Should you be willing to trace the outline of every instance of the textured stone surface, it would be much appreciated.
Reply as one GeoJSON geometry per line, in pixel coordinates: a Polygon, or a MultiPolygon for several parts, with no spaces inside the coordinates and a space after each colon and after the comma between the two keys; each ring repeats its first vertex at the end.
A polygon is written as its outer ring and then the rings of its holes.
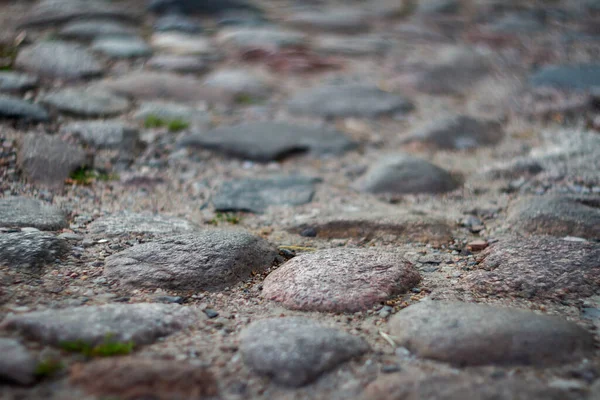
{"type": "Polygon", "coordinates": [[[194,56],[163,54],[159,54],[149,59],[146,65],[150,68],[157,70],[185,73],[202,73],[208,71],[208,63],[200,56],[194,56]]]}
{"type": "Polygon", "coordinates": [[[108,79],[98,83],[99,87],[104,88],[118,94],[144,100],[169,100],[183,102],[189,102],[210,101],[221,102],[230,100],[230,96],[223,95],[220,91],[204,87],[199,80],[188,76],[179,76],[173,73],[161,72],[134,72],[115,79],[108,79]]]}
{"type": "Polygon", "coordinates": [[[171,334],[194,324],[203,319],[201,311],[192,308],[175,305],[144,303],[138,304],[113,304],[97,306],[84,306],[53,310],[53,309],[10,316],[4,319],[0,325],[4,329],[15,331],[30,339],[43,343],[57,346],[65,342],[75,342],[80,341],[93,345],[104,342],[108,334],[112,340],[123,342],[133,341],[136,346],[153,343],[157,339],[171,334]]]}
{"type": "Polygon", "coordinates": [[[21,269],[36,269],[52,263],[56,260],[67,255],[70,250],[70,246],[67,241],[45,232],[18,232],[10,233],[0,234],[0,265],[21,269]]]}
{"type": "Polygon", "coordinates": [[[437,149],[458,150],[462,150],[485,146],[490,146],[496,144],[502,140],[504,133],[500,122],[489,120],[480,120],[464,115],[453,116],[437,119],[422,126],[414,130],[407,140],[420,142],[437,149]]]}
{"type": "Polygon", "coordinates": [[[575,361],[592,354],[594,347],[593,336],[584,329],[559,317],[540,315],[530,311],[467,303],[427,301],[407,307],[392,317],[389,323],[390,332],[397,345],[405,347],[420,357],[443,361],[462,366],[491,365],[530,365],[547,366],[575,361]]]}
{"type": "Polygon", "coordinates": [[[152,47],[158,50],[169,53],[183,55],[211,55],[217,52],[216,51],[208,37],[199,35],[194,35],[177,32],[160,32],[154,34],[151,39],[152,47]]]}
{"type": "Polygon", "coordinates": [[[153,27],[154,31],[163,32],[174,31],[178,32],[182,32],[192,34],[201,33],[203,30],[202,26],[196,21],[186,17],[187,16],[177,13],[172,13],[160,17],[156,20],[153,27]]]}
{"type": "Polygon", "coordinates": [[[301,386],[318,378],[321,374],[354,357],[359,356],[370,350],[369,345],[362,339],[334,328],[326,327],[307,318],[294,317],[261,320],[254,322],[242,331],[240,338],[240,349],[244,362],[256,373],[270,377],[277,383],[291,387],[301,386]]]}
{"type": "Polygon", "coordinates": [[[52,136],[44,134],[31,133],[24,136],[20,141],[17,156],[17,165],[29,181],[34,183],[52,187],[61,187],[72,172],[81,167],[87,164],[88,159],[84,151],[80,147],[66,143],[56,136],[52,136]]]}
{"type": "Polygon", "coordinates": [[[126,98],[112,94],[105,90],[100,90],[93,88],[67,88],[48,93],[42,97],[41,102],[64,113],[82,117],[90,117],[113,116],[124,112],[130,107],[130,103],[126,98]]]}
{"type": "Polygon", "coordinates": [[[515,232],[557,236],[572,236],[593,239],[600,239],[600,197],[594,196],[588,197],[584,196],[548,195],[547,196],[525,197],[513,203],[509,209],[507,221],[515,232]]]}
{"type": "Polygon", "coordinates": [[[0,71],[0,92],[22,92],[36,87],[38,83],[38,79],[33,75],[15,72],[7,71],[0,71]]]}
{"type": "Polygon", "coordinates": [[[512,378],[489,379],[475,376],[453,375],[431,375],[427,377],[420,377],[410,373],[402,374],[384,375],[367,386],[364,393],[363,400],[420,400],[425,399],[448,400],[462,400],[466,399],[481,400],[572,400],[580,398],[581,394],[567,391],[559,388],[551,388],[538,383],[512,378]]]}
{"type": "Polygon", "coordinates": [[[344,248],[324,250],[295,257],[273,272],[265,278],[263,294],[265,298],[282,303],[286,308],[308,311],[339,312],[352,312],[364,310],[391,297],[408,291],[420,281],[420,277],[409,262],[404,259],[400,254],[382,251],[344,248]]]}
{"type": "Polygon", "coordinates": [[[115,37],[122,36],[134,36],[136,32],[134,28],[117,21],[103,20],[97,19],[99,20],[85,20],[81,21],[77,20],[67,24],[60,30],[59,35],[66,38],[84,40],[92,40],[100,37],[107,36],[115,37]]]}
{"type": "Polygon", "coordinates": [[[98,148],[113,148],[132,149],[138,140],[139,133],[137,129],[119,120],[107,120],[103,121],[82,121],[69,123],[61,127],[60,134],[70,134],[81,138],[86,143],[98,148]]]}
{"type": "Polygon", "coordinates": [[[396,240],[438,244],[450,242],[452,238],[452,224],[445,219],[430,215],[424,215],[413,210],[406,212],[385,213],[371,212],[341,213],[337,215],[327,217],[319,216],[295,225],[289,229],[293,232],[301,234],[308,229],[313,230],[317,237],[326,239],[337,238],[380,238],[386,236],[392,236],[396,240]]]}
{"type": "Polygon", "coordinates": [[[346,86],[320,86],[302,91],[292,96],[288,103],[288,107],[292,113],[303,114],[309,114],[324,117],[358,117],[371,118],[379,116],[401,113],[405,113],[413,109],[412,103],[401,95],[383,91],[375,87],[356,85],[346,86]]]}
{"type": "Polygon", "coordinates": [[[175,236],[138,245],[108,257],[104,269],[104,275],[109,279],[114,279],[124,286],[186,290],[217,290],[233,285],[250,276],[253,271],[263,271],[272,265],[278,253],[275,247],[263,239],[243,231],[207,230],[198,233],[175,236]]]}
{"type": "Polygon", "coordinates": [[[366,20],[366,14],[359,10],[346,7],[336,8],[304,11],[293,14],[285,20],[287,23],[301,29],[309,29],[338,32],[355,33],[369,29],[366,20]]]}
{"type": "Polygon", "coordinates": [[[45,109],[38,104],[34,104],[16,97],[5,95],[0,95],[0,118],[13,118],[43,122],[49,120],[49,115],[45,109]]]}
{"type": "Polygon", "coordinates": [[[154,358],[121,358],[96,360],[89,363],[76,365],[71,371],[70,379],[71,383],[82,388],[88,393],[105,398],[115,397],[124,399],[143,398],[151,398],[157,400],[187,400],[212,397],[218,395],[218,386],[214,375],[206,368],[180,361],[154,358]]]}
{"type": "Polygon", "coordinates": [[[306,43],[307,37],[304,33],[297,31],[289,30],[285,30],[275,27],[236,27],[222,30],[216,37],[218,42],[222,44],[229,44],[241,49],[253,49],[276,50],[281,48],[301,46],[306,43]]]}
{"type": "Polygon", "coordinates": [[[179,145],[212,149],[233,156],[263,162],[283,159],[293,154],[306,152],[314,155],[333,154],[340,154],[357,146],[344,135],[334,130],[312,126],[305,126],[274,122],[252,122],[244,124],[219,127],[208,132],[194,134],[182,139],[179,145]]]}
{"type": "Polygon", "coordinates": [[[518,295],[529,298],[576,298],[592,296],[600,287],[600,245],[588,242],[574,242],[546,236],[542,237],[532,236],[527,238],[517,237],[506,238],[492,245],[482,253],[479,268],[468,274],[466,279],[469,289],[495,294],[518,295]]]}
{"type": "Polygon", "coordinates": [[[356,184],[356,188],[362,191],[375,194],[388,194],[397,195],[427,193],[435,194],[451,191],[461,186],[458,180],[445,170],[425,160],[405,154],[398,154],[382,157],[380,161],[370,167],[366,173],[356,184]]]}
{"type": "Polygon", "coordinates": [[[58,24],[66,22],[74,19],[93,18],[121,19],[128,20],[136,20],[136,15],[122,8],[116,3],[104,1],[70,0],[44,0],[31,7],[20,23],[24,27],[34,26],[39,27],[54,27],[58,24]]]}
{"type": "Polygon", "coordinates": [[[76,79],[92,77],[103,74],[103,66],[95,56],[85,48],[79,45],[60,41],[48,41],[46,42],[39,42],[21,50],[18,55],[15,62],[16,66],[30,72],[43,76],[51,78],[76,79]]]}
{"type": "Polygon", "coordinates": [[[117,59],[139,57],[149,57],[152,53],[152,49],[145,41],[140,38],[123,36],[119,37],[110,36],[108,37],[102,37],[95,39],[90,48],[94,51],[102,54],[110,58],[117,59]]]}
{"type": "Polygon", "coordinates": [[[268,95],[271,90],[271,86],[267,77],[242,69],[222,69],[209,74],[204,80],[204,86],[212,87],[236,94],[244,94],[261,97],[268,95]]]}
{"type": "Polygon", "coordinates": [[[311,201],[315,191],[315,183],[321,181],[317,178],[313,178],[301,176],[291,176],[287,177],[278,177],[267,179],[236,180],[223,183],[218,193],[214,196],[212,200],[216,210],[221,211],[247,211],[259,213],[264,212],[268,206],[291,205],[291,206],[304,204],[311,201]]]}
{"type": "Polygon", "coordinates": [[[15,196],[0,199],[0,227],[16,228],[19,227],[32,227],[37,229],[50,231],[59,230],[68,226],[64,213],[58,208],[39,200],[25,197],[15,196]]]}
{"type": "Polygon", "coordinates": [[[99,218],[91,223],[88,227],[89,232],[94,235],[111,236],[117,236],[131,234],[165,235],[189,232],[199,229],[196,225],[184,219],[164,215],[147,213],[121,212],[99,218]]]}
{"type": "Polygon", "coordinates": [[[313,46],[316,51],[323,54],[337,54],[353,56],[358,56],[385,53],[391,46],[391,42],[381,37],[368,35],[364,36],[354,36],[350,37],[339,35],[326,35],[315,38],[313,46]]]}
{"type": "Polygon", "coordinates": [[[529,82],[532,86],[547,86],[565,89],[590,90],[596,87],[600,87],[600,64],[583,64],[581,65],[554,65],[544,67],[530,75],[529,82]]]}
{"type": "Polygon", "coordinates": [[[35,359],[23,345],[16,340],[7,338],[0,338],[0,354],[3,354],[0,358],[0,379],[27,385],[33,383],[35,379],[35,371],[37,364],[35,359]]]}

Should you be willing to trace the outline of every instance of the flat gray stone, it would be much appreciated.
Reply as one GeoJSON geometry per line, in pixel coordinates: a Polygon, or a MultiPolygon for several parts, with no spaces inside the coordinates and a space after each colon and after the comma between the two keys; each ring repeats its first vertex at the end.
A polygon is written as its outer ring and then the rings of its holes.
{"type": "Polygon", "coordinates": [[[243,231],[205,230],[197,233],[175,236],[137,245],[107,258],[104,268],[104,274],[108,279],[117,281],[123,286],[141,288],[158,288],[180,290],[206,290],[215,291],[234,285],[250,276],[253,271],[261,272],[270,267],[278,254],[277,248],[263,239],[243,231]]]}
{"type": "Polygon", "coordinates": [[[387,300],[393,296],[406,292],[419,283],[421,278],[412,265],[399,254],[382,251],[344,248],[338,249],[319,250],[313,253],[300,255],[288,261],[282,266],[268,275],[264,282],[263,294],[265,298],[276,301],[290,309],[306,311],[337,312],[353,312],[365,310],[376,304],[387,300]]]}
{"type": "Polygon", "coordinates": [[[198,229],[196,225],[184,219],[157,214],[143,213],[122,212],[102,217],[92,222],[88,227],[89,232],[93,235],[110,236],[118,236],[132,234],[159,235],[167,235],[194,231],[198,229]]]}
{"type": "Polygon", "coordinates": [[[213,102],[228,102],[232,100],[230,95],[225,94],[218,90],[205,87],[200,80],[190,76],[180,76],[174,73],[162,72],[133,72],[115,79],[107,79],[98,83],[98,87],[107,90],[111,91],[116,94],[144,100],[159,100],[196,103],[204,101],[213,102]]]}
{"type": "Polygon", "coordinates": [[[366,212],[342,213],[331,216],[318,216],[290,227],[289,230],[294,233],[303,234],[310,232],[319,238],[329,239],[338,238],[379,238],[391,236],[399,241],[438,244],[448,243],[452,241],[452,228],[454,224],[449,221],[434,215],[426,215],[410,210],[399,212],[387,213],[370,211],[366,212]]]}
{"type": "Polygon", "coordinates": [[[13,93],[23,92],[35,88],[38,84],[38,78],[32,75],[21,73],[9,71],[0,71],[0,92],[4,92],[13,93]]]}
{"type": "Polygon", "coordinates": [[[360,56],[384,53],[392,47],[392,42],[381,37],[368,35],[369,36],[351,36],[353,37],[338,35],[320,36],[315,38],[312,46],[314,50],[325,55],[336,54],[351,56],[360,56]]]}
{"type": "Polygon", "coordinates": [[[463,150],[486,146],[494,145],[500,142],[504,137],[504,133],[501,123],[493,120],[480,120],[464,115],[456,115],[433,120],[414,130],[406,140],[410,142],[414,141],[423,143],[436,149],[453,150],[463,150]]]}
{"type": "Polygon", "coordinates": [[[100,121],[82,121],[72,122],[62,126],[60,129],[60,134],[68,134],[79,137],[86,143],[98,148],[112,148],[133,149],[136,145],[139,135],[138,129],[119,120],[102,120],[100,121]]]}
{"type": "Polygon", "coordinates": [[[251,122],[244,124],[220,127],[205,133],[196,133],[182,139],[179,144],[185,146],[204,148],[215,150],[236,157],[263,162],[283,159],[293,154],[306,152],[314,155],[341,154],[348,150],[355,148],[356,144],[340,132],[320,127],[293,125],[277,122],[251,122]]]}
{"type": "Polygon", "coordinates": [[[346,86],[322,86],[305,90],[293,95],[288,104],[290,111],[297,114],[307,114],[324,117],[355,117],[372,118],[380,116],[407,113],[414,108],[413,104],[403,96],[381,90],[375,87],[356,85],[346,86]]]}
{"type": "Polygon", "coordinates": [[[26,15],[20,22],[20,26],[25,27],[55,27],[59,24],[75,19],[91,18],[119,19],[126,20],[136,20],[138,16],[122,8],[118,4],[106,1],[66,0],[44,0],[31,7],[26,15]]]}
{"type": "Polygon", "coordinates": [[[105,90],[101,90],[94,88],[66,88],[60,90],[48,93],[41,98],[41,102],[46,105],[67,114],[84,117],[97,117],[117,115],[127,111],[130,106],[130,102],[125,98],[111,93],[105,90]]]}
{"type": "Polygon", "coordinates": [[[32,227],[40,230],[55,231],[68,227],[64,212],[58,208],[39,200],[25,197],[10,196],[0,199],[0,227],[11,228],[32,227]]]}
{"type": "Polygon", "coordinates": [[[62,258],[67,255],[70,250],[70,246],[67,241],[45,232],[37,232],[20,232],[0,234],[0,265],[4,265],[22,270],[36,270],[46,265],[54,263],[58,259],[62,258]]]}
{"type": "Polygon", "coordinates": [[[84,121],[72,122],[61,127],[60,134],[68,134],[79,137],[86,143],[100,149],[110,148],[133,149],[136,145],[139,134],[138,130],[122,121],[116,120],[109,120],[105,121],[84,121]]]}
{"type": "Polygon", "coordinates": [[[516,34],[533,34],[544,30],[545,25],[542,19],[530,13],[512,13],[499,18],[488,25],[484,29],[495,33],[516,34]]]}
{"type": "Polygon", "coordinates": [[[549,195],[546,196],[525,197],[517,201],[510,206],[508,213],[507,223],[511,225],[512,229],[520,233],[522,232],[532,234],[558,236],[572,236],[590,239],[600,239],[600,197],[549,195]]]}
{"type": "Polygon", "coordinates": [[[310,202],[315,192],[315,183],[319,182],[320,178],[315,178],[300,176],[285,176],[266,179],[247,179],[224,182],[220,189],[212,199],[212,201],[217,211],[246,211],[258,213],[262,213],[270,206],[278,206],[285,205],[292,206],[305,204],[310,202]]]}
{"type": "Polygon", "coordinates": [[[152,101],[142,102],[134,115],[135,120],[144,121],[150,117],[154,118],[155,117],[165,121],[172,121],[176,120],[188,123],[193,128],[207,128],[211,123],[212,119],[210,114],[195,107],[183,104],[152,101]]]}
{"type": "Polygon", "coordinates": [[[459,375],[453,374],[446,375],[430,374],[426,376],[417,376],[413,373],[384,374],[368,385],[363,394],[363,400],[414,400],[425,399],[450,400],[576,400],[581,398],[581,394],[576,391],[571,392],[557,388],[553,388],[533,380],[528,380],[520,378],[490,378],[478,376],[459,375]]]}
{"type": "Polygon", "coordinates": [[[46,42],[39,42],[20,50],[15,61],[17,67],[41,76],[51,78],[74,79],[88,78],[98,76],[103,73],[103,66],[97,58],[90,52],[86,48],[76,44],[58,41],[48,41],[46,42]]]}
{"type": "Polygon", "coordinates": [[[384,157],[378,162],[369,168],[365,174],[356,185],[357,189],[369,193],[399,195],[424,193],[437,194],[454,190],[460,186],[458,180],[445,170],[425,160],[404,154],[397,154],[384,157]]]}
{"type": "Polygon", "coordinates": [[[132,26],[124,24],[118,21],[110,20],[75,20],[65,25],[59,32],[59,36],[66,38],[90,41],[100,37],[107,36],[115,37],[122,36],[135,36],[136,31],[132,26]]]}
{"type": "Polygon", "coordinates": [[[286,19],[287,23],[297,28],[346,33],[355,33],[368,30],[367,17],[366,13],[360,10],[347,7],[334,8],[303,11],[295,13],[286,19]]]}
{"type": "Polygon", "coordinates": [[[592,296],[600,287],[600,245],[592,242],[574,242],[547,236],[531,236],[527,238],[519,237],[504,238],[485,249],[479,256],[479,264],[474,271],[470,272],[464,280],[470,290],[498,295],[521,296],[527,298],[538,298],[560,300],[565,298],[574,299],[592,296]]]}
{"type": "Polygon", "coordinates": [[[153,34],[150,40],[152,47],[163,52],[182,55],[201,55],[210,56],[217,53],[209,37],[201,35],[195,35],[177,32],[159,32],[153,34]]]}
{"type": "Polygon", "coordinates": [[[537,87],[548,86],[562,89],[583,90],[591,90],[600,86],[600,64],[582,64],[580,65],[553,65],[544,67],[530,75],[529,80],[530,85],[537,87]]]}
{"type": "Polygon", "coordinates": [[[243,50],[246,49],[250,50],[253,49],[276,50],[281,48],[303,46],[307,41],[307,36],[302,32],[291,30],[285,30],[277,27],[265,26],[253,27],[234,27],[221,30],[215,39],[221,44],[228,44],[243,50]]]}
{"type": "Polygon", "coordinates": [[[146,64],[150,69],[182,73],[189,73],[198,74],[206,72],[209,68],[208,64],[201,56],[189,55],[158,54],[149,59],[146,64]]]}
{"type": "Polygon", "coordinates": [[[194,34],[201,33],[203,30],[202,26],[197,22],[181,14],[177,13],[173,13],[159,17],[155,22],[153,27],[154,31],[163,32],[173,31],[186,33],[190,34],[194,34]]]}
{"type": "Polygon", "coordinates": [[[34,104],[16,97],[5,95],[0,95],[0,118],[14,118],[39,122],[44,122],[50,119],[48,112],[44,108],[37,104],[34,104]]]}
{"type": "Polygon", "coordinates": [[[456,0],[420,0],[417,5],[415,12],[422,15],[449,14],[454,14],[458,12],[460,8],[460,3],[456,0]]]}
{"type": "Polygon", "coordinates": [[[240,335],[240,350],[244,363],[252,370],[258,374],[270,377],[277,383],[285,386],[298,387],[316,380],[320,375],[353,358],[362,355],[370,350],[370,346],[362,339],[337,329],[324,326],[308,318],[296,317],[266,319],[254,322],[244,329],[240,335]]]}
{"type": "Polygon", "coordinates": [[[4,319],[0,324],[1,328],[18,332],[26,338],[50,345],[59,346],[64,343],[83,342],[93,346],[104,342],[108,335],[113,341],[124,342],[133,341],[135,346],[154,343],[158,338],[167,336],[194,324],[203,319],[201,312],[193,308],[176,305],[149,303],[139,303],[137,304],[112,304],[97,306],[84,306],[61,309],[53,309],[10,316],[4,319]]]}
{"type": "Polygon", "coordinates": [[[30,182],[52,187],[62,187],[65,181],[73,171],[88,164],[88,158],[83,149],[77,146],[66,143],[56,136],[52,136],[44,134],[31,133],[24,136],[20,141],[17,154],[17,165],[30,182]]]}
{"type": "Polygon", "coordinates": [[[152,49],[143,39],[135,37],[129,37],[125,36],[117,37],[109,36],[111,37],[102,37],[95,39],[90,48],[94,51],[102,54],[110,58],[116,59],[140,57],[148,57],[152,55],[152,49]]]}
{"type": "Polygon", "coordinates": [[[0,353],[2,356],[0,359],[0,379],[9,381],[25,385],[29,385],[35,381],[35,372],[37,365],[37,361],[19,341],[7,338],[0,338],[0,353]]]}
{"type": "Polygon", "coordinates": [[[206,86],[223,90],[237,95],[244,94],[251,96],[264,97],[268,95],[272,88],[267,78],[243,69],[232,69],[220,69],[206,76],[203,82],[206,86]]]}
{"type": "Polygon", "coordinates": [[[537,314],[531,311],[457,302],[440,302],[428,301],[409,306],[393,316],[389,323],[390,333],[397,345],[405,347],[420,357],[446,362],[461,366],[496,365],[525,365],[548,366],[572,362],[592,355],[595,349],[593,335],[577,325],[562,318],[537,314]]]}

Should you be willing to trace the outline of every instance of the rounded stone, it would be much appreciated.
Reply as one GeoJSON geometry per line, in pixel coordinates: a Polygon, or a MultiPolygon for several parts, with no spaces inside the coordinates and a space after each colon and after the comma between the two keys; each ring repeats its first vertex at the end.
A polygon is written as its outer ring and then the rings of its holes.
{"type": "Polygon", "coordinates": [[[130,103],[126,98],[115,95],[107,91],[93,88],[67,88],[51,92],[42,97],[41,102],[64,113],[70,114],[83,117],[95,117],[116,115],[124,112],[130,107],[130,103]]]}
{"type": "Polygon", "coordinates": [[[110,36],[97,38],[90,47],[93,51],[98,52],[110,58],[119,59],[123,58],[146,57],[152,55],[152,49],[142,39],[133,37],[116,37],[110,36]]]}
{"type": "Polygon", "coordinates": [[[159,214],[145,213],[122,212],[102,217],[92,222],[88,227],[89,232],[93,235],[111,237],[132,234],[155,235],[170,235],[189,232],[199,229],[196,225],[184,219],[159,214]]]}
{"type": "Polygon", "coordinates": [[[31,271],[52,263],[56,260],[65,257],[69,252],[71,247],[67,241],[45,232],[37,232],[20,232],[0,234],[0,265],[4,265],[22,270],[31,271]]]}
{"type": "Polygon", "coordinates": [[[261,320],[254,322],[242,331],[240,338],[240,351],[245,364],[258,374],[270,377],[278,384],[293,387],[301,386],[315,380],[323,373],[354,357],[359,356],[370,350],[369,345],[362,339],[334,328],[324,326],[307,318],[294,317],[261,320]]]}
{"type": "Polygon", "coordinates": [[[16,97],[5,95],[0,95],[0,118],[14,118],[31,121],[44,122],[50,119],[48,112],[38,104],[31,103],[16,97]]]}
{"type": "Polygon", "coordinates": [[[104,275],[109,279],[117,281],[123,286],[185,290],[219,290],[236,284],[242,280],[250,277],[253,272],[262,272],[273,264],[278,254],[277,248],[263,239],[243,231],[207,230],[198,233],[175,236],[137,245],[107,258],[104,269],[104,275]]]}
{"type": "Polygon", "coordinates": [[[59,230],[68,226],[64,212],[58,208],[39,200],[31,198],[17,196],[11,197],[0,198],[0,227],[12,228],[31,227],[42,230],[55,231],[59,230]]]}
{"type": "Polygon", "coordinates": [[[47,42],[39,42],[27,47],[20,51],[15,61],[16,66],[30,72],[43,76],[51,78],[78,79],[97,76],[103,74],[103,67],[96,57],[84,47],[76,44],[58,41],[49,41],[47,42]]]}
{"type": "Polygon", "coordinates": [[[425,160],[404,154],[397,154],[384,157],[367,171],[365,175],[357,182],[356,188],[362,191],[375,194],[383,194],[400,195],[426,193],[437,194],[451,191],[461,186],[458,180],[445,170],[425,160]]]}
{"type": "Polygon", "coordinates": [[[412,265],[399,254],[382,251],[344,248],[323,250],[295,257],[273,272],[265,279],[263,293],[265,298],[279,302],[287,308],[306,311],[339,312],[353,312],[365,310],[374,305],[406,292],[419,283],[420,277],[412,265]]]}
{"type": "Polygon", "coordinates": [[[32,384],[35,380],[35,372],[37,364],[36,360],[22,344],[16,340],[7,338],[0,338],[0,354],[3,354],[0,358],[0,379],[14,382],[25,385],[32,384]]]}
{"type": "Polygon", "coordinates": [[[103,20],[76,20],[67,24],[60,30],[59,35],[66,38],[85,40],[92,40],[104,36],[110,36],[114,37],[119,36],[135,36],[135,29],[129,26],[123,24],[117,21],[103,20]]]}
{"type": "Polygon", "coordinates": [[[393,316],[389,323],[390,333],[397,345],[405,347],[418,356],[463,366],[494,365],[525,365],[548,366],[571,362],[593,354],[595,348],[593,335],[576,324],[557,317],[537,314],[531,311],[457,302],[443,302],[427,301],[410,306],[393,316]]]}
{"type": "Polygon", "coordinates": [[[38,84],[38,78],[34,76],[27,74],[20,73],[9,71],[0,71],[0,92],[23,92],[35,88],[38,84]]]}

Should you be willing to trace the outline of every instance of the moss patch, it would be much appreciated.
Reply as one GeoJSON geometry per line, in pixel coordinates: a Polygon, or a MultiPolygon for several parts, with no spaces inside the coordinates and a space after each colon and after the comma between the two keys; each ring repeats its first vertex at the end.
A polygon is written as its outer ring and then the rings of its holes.
{"type": "Polygon", "coordinates": [[[135,346],[133,341],[121,342],[114,340],[111,335],[107,335],[102,343],[96,345],[92,345],[84,341],[79,340],[75,341],[62,342],[60,346],[63,350],[80,353],[88,357],[108,357],[118,355],[125,355],[129,354],[133,351],[135,346]]]}
{"type": "Polygon", "coordinates": [[[208,222],[210,224],[214,225],[218,225],[223,223],[227,223],[235,225],[239,224],[241,221],[241,217],[233,213],[222,213],[218,212],[213,219],[208,222]]]}
{"type": "Polygon", "coordinates": [[[148,115],[144,122],[144,126],[149,129],[166,127],[171,132],[178,132],[186,129],[190,126],[189,122],[182,119],[170,119],[162,118],[156,115],[148,115]]]}
{"type": "Polygon", "coordinates": [[[35,376],[39,378],[44,378],[53,376],[65,368],[64,364],[60,360],[52,359],[47,359],[38,363],[35,370],[35,376]]]}
{"type": "Polygon", "coordinates": [[[107,173],[102,173],[87,167],[79,168],[71,173],[66,183],[75,184],[86,186],[90,185],[97,181],[107,182],[108,181],[119,180],[119,174],[107,173]]]}

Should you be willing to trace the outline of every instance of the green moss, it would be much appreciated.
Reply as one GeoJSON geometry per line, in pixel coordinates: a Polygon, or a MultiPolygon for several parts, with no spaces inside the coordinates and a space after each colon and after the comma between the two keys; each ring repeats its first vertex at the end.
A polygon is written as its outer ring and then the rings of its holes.
{"type": "Polygon", "coordinates": [[[247,94],[238,94],[235,98],[235,103],[239,105],[250,105],[257,104],[261,102],[261,100],[255,97],[253,97],[247,94]]]}
{"type": "Polygon", "coordinates": [[[211,220],[210,219],[209,224],[216,225],[218,225],[222,223],[227,223],[235,225],[239,224],[241,221],[241,217],[233,213],[223,213],[217,212],[216,216],[211,220]]]}
{"type": "Polygon", "coordinates": [[[108,181],[119,180],[119,174],[109,173],[104,173],[91,169],[87,167],[81,167],[74,171],[70,175],[70,179],[72,183],[86,186],[91,184],[97,181],[107,182],[108,181]]]}
{"type": "Polygon", "coordinates": [[[106,357],[118,355],[125,355],[129,354],[133,351],[135,346],[133,341],[125,342],[120,342],[112,339],[112,335],[108,334],[105,338],[103,342],[96,345],[95,346],[80,340],[63,342],[59,345],[63,350],[80,353],[88,357],[106,357]]]}
{"type": "Polygon", "coordinates": [[[177,132],[188,128],[190,124],[186,121],[181,119],[170,119],[162,118],[156,115],[148,115],[145,120],[144,123],[145,128],[151,129],[156,128],[167,127],[170,132],[177,132]]]}
{"type": "Polygon", "coordinates": [[[189,123],[185,121],[178,119],[174,120],[169,121],[167,126],[169,131],[172,132],[178,132],[186,129],[189,127],[189,123]]]}
{"type": "Polygon", "coordinates": [[[49,377],[54,375],[64,369],[64,364],[60,360],[52,359],[47,359],[42,361],[36,366],[35,373],[36,377],[41,378],[49,377]]]}
{"type": "Polygon", "coordinates": [[[17,46],[6,44],[0,43],[0,70],[8,71],[13,69],[14,62],[17,56],[18,52],[17,46]]]}

